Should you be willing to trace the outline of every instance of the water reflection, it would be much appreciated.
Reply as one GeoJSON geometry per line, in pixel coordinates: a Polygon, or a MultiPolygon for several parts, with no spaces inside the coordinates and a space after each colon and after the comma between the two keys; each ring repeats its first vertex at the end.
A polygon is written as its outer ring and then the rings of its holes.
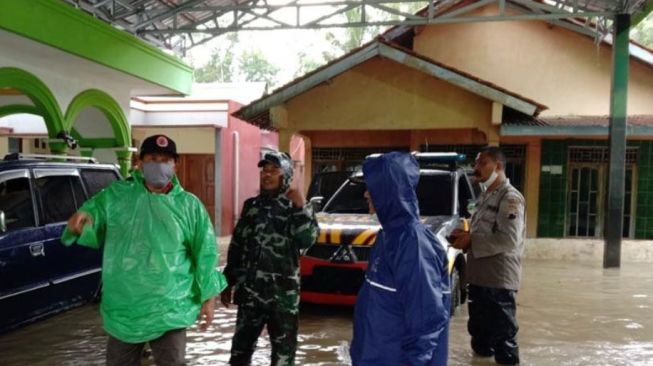
{"type": "MultiPolygon", "coordinates": [[[[521,357],[524,365],[653,365],[653,317],[650,310],[653,305],[653,270],[650,264],[624,264],[620,270],[603,270],[600,265],[563,262],[527,261],[524,267],[524,282],[518,298],[518,317],[520,324],[521,357]]],[[[17,365],[103,365],[106,338],[102,330],[97,305],[90,305],[57,316],[0,337],[0,364],[10,366],[17,365]]],[[[347,352],[351,335],[352,309],[315,306],[302,306],[297,364],[311,366],[348,365],[347,352]]],[[[230,345],[235,325],[236,309],[219,308],[213,325],[209,332],[203,333],[191,328],[188,334],[188,360],[190,365],[224,365],[228,362],[230,345]]],[[[451,322],[450,351],[450,365],[494,365],[493,359],[476,358],[471,354],[466,328],[467,309],[463,309],[451,322]]],[[[269,342],[265,335],[259,341],[253,364],[257,366],[269,364],[269,342]]],[[[152,365],[152,361],[145,359],[142,365],[152,365]]]]}

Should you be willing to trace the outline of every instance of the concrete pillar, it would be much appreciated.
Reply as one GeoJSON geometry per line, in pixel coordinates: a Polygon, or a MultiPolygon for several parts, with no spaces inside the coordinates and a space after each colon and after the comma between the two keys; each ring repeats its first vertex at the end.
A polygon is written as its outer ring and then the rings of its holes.
{"type": "Polygon", "coordinates": [[[532,238],[537,237],[539,198],[540,189],[541,151],[541,141],[539,140],[528,141],[526,155],[526,169],[525,186],[524,184],[527,214],[527,237],[532,238]]]}
{"type": "Polygon", "coordinates": [[[610,108],[608,189],[606,202],[605,233],[604,268],[620,267],[621,245],[623,222],[625,170],[626,135],[627,113],[628,77],[629,69],[629,48],[630,14],[618,14],[613,25],[613,47],[612,78],[610,108]]]}
{"type": "Polygon", "coordinates": [[[9,146],[8,137],[6,136],[0,136],[0,159],[4,157],[9,151],[9,146]]]}

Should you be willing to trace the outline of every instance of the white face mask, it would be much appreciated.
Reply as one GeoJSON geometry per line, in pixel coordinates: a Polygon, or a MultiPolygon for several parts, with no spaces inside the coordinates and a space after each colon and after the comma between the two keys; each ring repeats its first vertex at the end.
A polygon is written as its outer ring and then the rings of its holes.
{"type": "Polygon", "coordinates": [[[495,171],[493,171],[489,178],[485,181],[484,182],[480,182],[481,187],[482,186],[487,190],[496,180],[498,176],[497,172],[495,171]]]}
{"type": "Polygon", "coordinates": [[[162,188],[168,184],[172,179],[174,175],[174,164],[171,162],[166,163],[156,162],[145,162],[143,165],[143,175],[147,183],[158,189],[162,188]]]}

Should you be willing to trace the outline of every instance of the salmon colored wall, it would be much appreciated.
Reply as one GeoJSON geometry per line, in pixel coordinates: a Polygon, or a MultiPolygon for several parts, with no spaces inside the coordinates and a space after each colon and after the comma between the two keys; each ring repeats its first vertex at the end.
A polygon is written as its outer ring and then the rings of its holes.
{"type": "MultiPolygon", "coordinates": [[[[414,40],[415,51],[484,79],[550,107],[541,115],[607,115],[609,111],[612,49],[607,45],[596,46],[593,39],[563,28],[553,26],[543,21],[505,21],[432,25],[421,28],[414,40]]],[[[653,114],[653,68],[631,59],[628,104],[628,114],[653,114]]],[[[497,5],[489,5],[469,15],[497,14],[497,5]]]]}
{"type": "Polygon", "coordinates": [[[231,114],[240,108],[240,104],[233,102],[229,102],[229,119],[227,128],[223,129],[221,138],[222,148],[222,235],[230,235],[233,231],[235,221],[234,210],[234,136],[235,131],[239,136],[239,166],[238,205],[236,209],[239,216],[245,200],[258,194],[259,188],[259,169],[257,165],[260,156],[261,144],[261,132],[257,127],[231,116],[231,114]]]}
{"type": "Polygon", "coordinates": [[[491,101],[457,87],[449,83],[386,59],[374,58],[345,72],[326,82],[288,101],[286,105],[289,130],[299,131],[314,130],[378,130],[460,128],[470,127],[487,128],[491,119],[491,101]]]}

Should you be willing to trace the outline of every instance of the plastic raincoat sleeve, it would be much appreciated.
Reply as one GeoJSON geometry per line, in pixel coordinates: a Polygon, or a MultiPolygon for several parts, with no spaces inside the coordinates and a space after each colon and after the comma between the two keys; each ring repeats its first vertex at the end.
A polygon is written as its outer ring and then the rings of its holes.
{"type": "Polygon", "coordinates": [[[401,245],[395,258],[394,268],[398,269],[395,274],[395,283],[397,287],[398,295],[403,308],[405,331],[402,342],[407,364],[413,366],[430,365],[434,357],[434,353],[438,348],[438,340],[442,332],[446,331],[449,314],[449,310],[444,306],[441,280],[446,275],[446,263],[442,263],[442,258],[435,255],[436,262],[433,263],[435,253],[424,253],[424,246],[415,244],[419,241],[433,243],[434,238],[425,237],[424,233],[418,230],[407,230],[401,240],[401,245]]]}
{"type": "Polygon", "coordinates": [[[500,202],[496,220],[496,231],[490,232],[472,232],[471,236],[472,246],[472,251],[475,258],[480,258],[492,256],[502,253],[510,252],[515,250],[523,239],[524,221],[524,203],[521,198],[512,193],[508,193],[500,202]],[[483,244],[474,246],[474,242],[483,244]]]}
{"type": "Polygon", "coordinates": [[[229,286],[233,286],[238,283],[244,281],[245,271],[242,266],[241,262],[243,246],[245,241],[244,232],[248,225],[245,218],[249,216],[245,214],[249,211],[251,204],[251,199],[247,199],[244,203],[240,218],[237,223],[235,228],[229,245],[227,257],[227,264],[223,271],[229,285],[229,286]]]}
{"type": "Polygon", "coordinates": [[[313,245],[317,239],[319,234],[319,227],[315,215],[311,206],[307,204],[302,209],[293,209],[291,217],[291,234],[299,249],[306,249],[313,245]]]}
{"type": "Polygon", "coordinates": [[[79,245],[86,246],[97,250],[104,241],[106,228],[106,216],[105,212],[106,202],[106,191],[103,191],[85,202],[79,210],[79,212],[83,212],[87,214],[91,217],[92,225],[86,224],[80,236],[75,235],[66,227],[61,239],[64,245],[69,246],[75,243],[79,245]]]}
{"type": "Polygon", "coordinates": [[[224,276],[216,268],[218,260],[218,254],[216,238],[210,218],[204,206],[197,200],[195,210],[196,215],[195,230],[191,243],[191,255],[194,263],[195,273],[194,271],[195,282],[199,290],[201,303],[220,293],[227,285],[224,276]]]}

